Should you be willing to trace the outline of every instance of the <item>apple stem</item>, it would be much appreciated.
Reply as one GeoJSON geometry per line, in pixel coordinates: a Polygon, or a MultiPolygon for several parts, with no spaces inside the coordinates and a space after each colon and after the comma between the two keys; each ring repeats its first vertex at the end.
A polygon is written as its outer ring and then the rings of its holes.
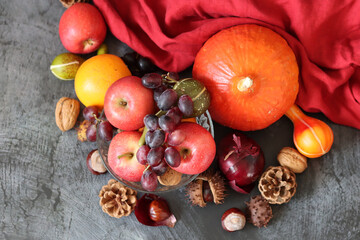
{"type": "Polygon", "coordinates": [[[129,153],[125,153],[118,156],[118,160],[119,159],[123,157],[127,157],[131,158],[135,155],[133,153],[127,152],[129,153]]]}
{"type": "Polygon", "coordinates": [[[119,104],[125,107],[126,105],[127,107],[127,102],[125,101],[120,101],[119,104]]]}

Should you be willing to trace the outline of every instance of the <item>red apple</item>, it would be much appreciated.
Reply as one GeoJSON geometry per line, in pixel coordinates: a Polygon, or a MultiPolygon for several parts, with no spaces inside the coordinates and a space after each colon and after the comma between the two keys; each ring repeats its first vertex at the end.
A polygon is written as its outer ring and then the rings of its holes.
{"type": "Polygon", "coordinates": [[[216,151],[216,147],[215,142],[211,134],[204,128],[198,124],[188,122],[190,123],[181,123],[176,129],[176,131],[180,131],[185,137],[183,142],[175,147],[179,152],[181,156],[181,162],[179,166],[173,169],[181,173],[186,174],[198,174],[206,170],[211,164],[215,157],[216,151]]]}
{"type": "Polygon", "coordinates": [[[108,159],[109,165],[113,172],[123,179],[129,181],[135,182],[139,182],[143,173],[145,166],[139,163],[136,157],[137,152],[139,147],[138,143],[142,133],[135,131],[124,131],[117,134],[112,140],[109,147],[108,155],[108,159]]]}
{"type": "Polygon", "coordinates": [[[128,76],[120,79],[113,83],[108,89],[105,95],[104,106],[104,111],[107,118],[112,125],[122,130],[130,131],[131,130],[136,130],[144,126],[143,119],[147,114],[153,113],[154,109],[154,105],[153,92],[143,86],[139,77],[133,76],[128,76]]]}
{"type": "Polygon", "coordinates": [[[99,10],[94,6],[90,4],[86,3],[77,3],[72,6],[65,11],[62,16],[60,20],[59,27],[59,33],[61,41],[63,45],[68,51],[73,53],[84,54],[92,52],[98,49],[104,40],[106,35],[107,28],[104,20],[99,10]]]}

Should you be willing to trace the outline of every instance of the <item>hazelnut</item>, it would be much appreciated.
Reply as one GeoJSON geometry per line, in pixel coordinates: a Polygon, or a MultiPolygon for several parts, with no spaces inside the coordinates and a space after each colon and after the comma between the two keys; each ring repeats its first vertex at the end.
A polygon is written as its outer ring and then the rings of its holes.
{"type": "Polygon", "coordinates": [[[302,173],[307,167],[307,158],[295,149],[290,147],[284,147],[279,153],[277,157],[278,160],[281,166],[287,167],[295,173],[302,173]]]}
{"type": "Polygon", "coordinates": [[[75,126],[80,110],[80,104],[78,100],[73,99],[65,97],[62,97],[57,103],[55,113],[55,117],[56,123],[60,130],[64,132],[68,130],[69,130],[75,126]]]}

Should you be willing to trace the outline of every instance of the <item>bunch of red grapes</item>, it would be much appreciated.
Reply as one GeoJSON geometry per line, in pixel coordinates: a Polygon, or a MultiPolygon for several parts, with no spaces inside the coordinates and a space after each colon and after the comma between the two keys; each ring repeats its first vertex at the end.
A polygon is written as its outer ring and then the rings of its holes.
{"type": "Polygon", "coordinates": [[[182,117],[189,117],[193,114],[194,108],[192,99],[187,95],[183,95],[179,97],[175,90],[171,88],[171,84],[179,80],[178,74],[174,73],[169,73],[164,77],[157,73],[151,73],[144,75],[141,79],[144,87],[154,90],[154,99],[158,107],[161,111],[157,114],[149,114],[144,117],[145,131],[147,131],[145,137],[145,145],[141,146],[137,152],[136,156],[140,164],[148,165],[141,178],[141,184],[144,189],[148,191],[154,191],[157,187],[157,176],[163,175],[169,166],[175,168],[179,166],[181,162],[181,155],[175,147],[183,142],[185,137],[176,127],[181,121],[182,117]]]}
{"type": "Polygon", "coordinates": [[[83,117],[87,120],[91,122],[91,125],[87,128],[86,132],[86,136],[88,141],[92,142],[96,141],[96,136],[97,128],[99,132],[99,136],[103,139],[107,141],[111,140],[113,136],[113,127],[110,123],[110,122],[104,119],[99,119],[100,115],[97,108],[94,106],[90,106],[83,109],[83,117]]]}

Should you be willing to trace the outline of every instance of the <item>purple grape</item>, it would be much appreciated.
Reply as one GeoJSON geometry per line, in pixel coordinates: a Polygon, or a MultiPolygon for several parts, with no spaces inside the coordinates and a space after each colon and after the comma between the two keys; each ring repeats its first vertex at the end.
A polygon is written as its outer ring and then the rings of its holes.
{"type": "Polygon", "coordinates": [[[164,111],[170,110],[169,109],[176,104],[177,100],[177,93],[172,89],[166,89],[160,96],[157,102],[158,108],[164,111]]]}
{"type": "Polygon", "coordinates": [[[168,133],[173,131],[176,127],[175,120],[171,117],[167,115],[164,115],[159,118],[159,124],[160,128],[166,132],[168,132],[168,133]]]}
{"type": "Polygon", "coordinates": [[[110,123],[110,122],[106,120],[107,121],[103,121],[99,124],[98,129],[100,138],[106,140],[106,141],[110,141],[112,139],[113,135],[113,127],[110,123]]]}
{"type": "Polygon", "coordinates": [[[184,133],[180,130],[176,130],[172,132],[168,135],[167,139],[167,143],[172,146],[176,146],[181,144],[185,139],[186,137],[184,133]]]}
{"type": "Polygon", "coordinates": [[[155,89],[154,90],[153,96],[156,103],[157,103],[160,96],[167,88],[165,85],[161,85],[161,86],[155,89]]]}
{"type": "Polygon", "coordinates": [[[190,96],[186,95],[182,95],[179,99],[178,104],[178,106],[180,110],[184,115],[184,116],[189,117],[193,114],[194,110],[194,105],[192,100],[190,96]]]}
{"type": "Polygon", "coordinates": [[[173,72],[168,72],[167,74],[168,78],[170,78],[172,80],[178,81],[180,78],[178,74],[179,73],[173,72]]]}
{"type": "Polygon", "coordinates": [[[147,145],[151,148],[155,148],[159,147],[164,143],[165,139],[165,133],[163,130],[157,129],[159,130],[152,131],[148,131],[145,136],[145,141],[147,145]]]}
{"type": "Polygon", "coordinates": [[[167,170],[168,165],[167,164],[165,161],[162,161],[159,165],[152,167],[151,167],[154,172],[157,176],[160,176],[164,174],[167,170]]]}
{"type": "Polygon", "coordinates": [[[172,147],[167,147],[164,154],[165,158],[165,160],[169,166],[173,167],[177,167],[179,166],[181,162],[181,158],[180,154],[177,150],[176,148],[172,147]]]}
{"type": "Polygon", "coordinates": [[[138,67],[141,72],[146,73],[154,71],[156,67],[155,66],[151,61],[149,58],[141,56],[139,56],[138,61],[138,67]]]}
{"type": "Polygon", "coordinates": [[[150,148],[146,145],[142,145],[144,146],[141,146],[138,150],[136,154],[136,157],[139,163],[143,165],[146,165],[147,163],[147,157],[148,153],[150,150],[150,148]]]}
{"type": "Polygon", "coordinates": [[[164,148],[162,147],[157,147],[159,148],[154,148],[150,149],[149,153],[147,155],[147,160],[148,164],[152,167],[158,166],[163,160],[164,156],[164,148]]]}
{"type": "Polygon", "coordinates": [[[159,126],[158,122],[158,118],[157,116],[152,114],[149,114],[145,116],[143,121],[144,121],[145,126],[149,129],[147,130],[155,131],[159,126]]]}
{"type": "Polygon", "coordinates": [[[153,171],[148,169],[143,174],[141,178],[141,184],[143,188],[147,191],[155,191],[157,187],[158,183],[157,180],[157,176],[153,171]]]}
{"type": "Polygon", "coordinates": [[[136,52],[130,52],[132,53],[128,53],[123,56],[122,59],[125,63],[127,66],[131,67],[135,67],[137,65],[137,61],[138,55],[136,52]]]}
{"type": "Polygon", "coordinates": [[[174,107],[170,109],[166,114],[168,116],[172,117],[174,120],[176,125],[178,125],[181,121],[182,117],[182,113],[178,107],[174,107]]]}
{"type": "Polygon", "coordinates": [[[143,86],[150,89],[154,89],[160,87],[162,84],[162,76],[160,74],[156,73],[147,73],[141,78],[143,86]]]}
{"type": "Polygon", "coordinates": [[[86,132],[86,136],[88,141],[92,142],[96,141],[96,132],[97,128],[95,124],[91,124],[87,129],[86,132]]]}
{"type": "Polygon", "coordinates": [[[83,109],[83,117],[87,120],[93,122],[95,120],[94,113],[97,118],[100,116],[100,115],[97,108],[94,106],[90,106],[83,109]]]}

